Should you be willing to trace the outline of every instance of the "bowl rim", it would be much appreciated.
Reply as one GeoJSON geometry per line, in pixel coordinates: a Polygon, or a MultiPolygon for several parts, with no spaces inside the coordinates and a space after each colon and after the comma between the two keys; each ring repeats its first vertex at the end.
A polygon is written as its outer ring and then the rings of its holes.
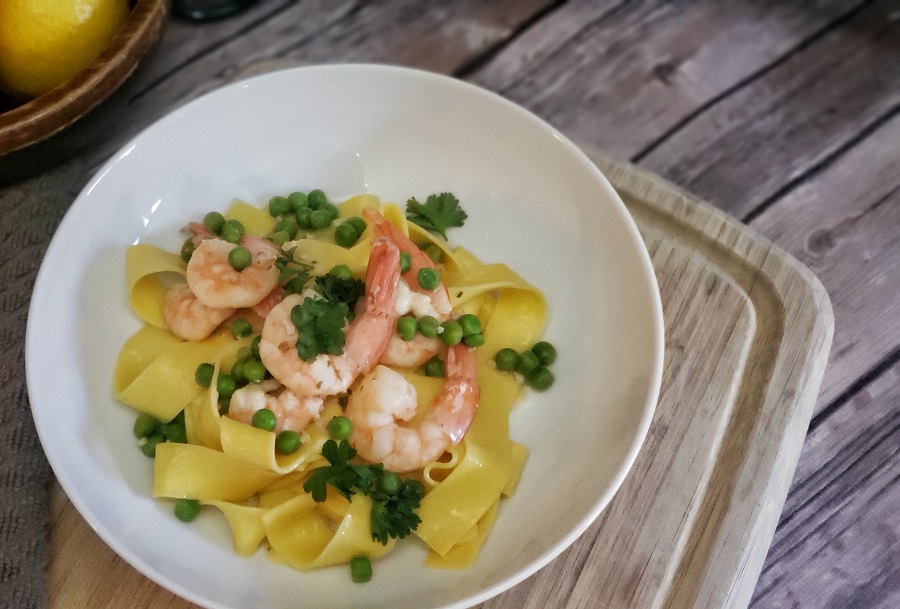
{"type": "Polygon", "coordinates": [[[140,61],[155,45],[160,35],[167,8],[165,0],[136,0],[120,29],[109,45],[84,69],[72,78],[44,94],[0,114],[0,156],[25,148],[44,140],[63,130],[89,112],[107,98],[133,73],[140,61]]]}

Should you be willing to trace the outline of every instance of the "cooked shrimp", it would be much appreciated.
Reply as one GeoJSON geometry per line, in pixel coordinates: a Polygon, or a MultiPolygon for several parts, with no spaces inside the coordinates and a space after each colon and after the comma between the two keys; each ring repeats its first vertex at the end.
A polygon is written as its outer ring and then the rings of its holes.
{"type": "Polygon", "coordinates": [[[448,447],[459,442],[465,435],[476,414],[480,391],[477,384],[475,350],[461,343],[449,348],[445,365],[446,374],[444,387],[418,423],[412,422],[417,413],[416,389],[406,379],[388,367],[380,365],[362,380],[358,388],[349,396],[346,415],[352,422],[351,444],[362,457],[372,462],[382,462],[386,469],[398,472],[412,471],[437,460],[448,447]]]}
{"type": "MultiPolygon", "coordinates": [[[[411,312],[417,319],[430,314],[440,322],[448,320],[452,307],[447,289],[442,280],[436,289],[431,291],[423,290],[418,281],[418,271],[424,268],[435,268],[434,261],[395,226],[389,222],[375,209],[365,208],[362,213],[367,223],[372,229],[374,235],[391,240],[401,251],[409,253],[412,263],[409,270],[401,276],[400,295],[398,299],[397,315],[405,315],[411,312]]],[[[416,335],[412,341],[405,341],[394,333],[380,362],[389,365],[414,367],[422,364],[438,352],[442,343],[438,338],[416,335]]]]}
{"type": "Polygon", "coordinates": [[[230,400],[227,416],[237,421],[252,425],[253,414],[264,408],[269,409],[275,414],[277,423],[274,431],[291,430],[300,432],[312,421],[318,418],[322,411],[324,403],[321,397],[300,397],[284,387],[277,380],[268,380],[255,385],[248,385],[234,392],[230,400]]]}
{"type": "Polygon", "coordinates": [[[364,305],[351,324],[346,327],[344,352],[339,355],[321,354],[309,362],[300,359],[296,346],[298,330],[291,320],[291,310],[305,300],[303,296],[294,294],[288,296],[272,309],[264,322],[259,347],[260,358],[272,375],[299,396],[319,396],[334,395],[345,392],[359,375],[368,373],[381,357],[393,331],[397,316],[395,311],[400,272],[398,247],[383,238],[373,241],[367,273],[364,305]]]}
{"type": "Polygon", "coordinates": [[[205,339],[229,317],[235,312],[235,308],[215,308],[207,306],[196,297],[188,285],[182,283],[174,286],[168,290],[165,298],[163,311],[165,320],[172,333],[185,340],[192,341],[197,341],[205,339]]]}
{"type": "Polygon", "coordinates": [[[280,251],[272,243],[260,238],[252,237],[243,237],[240,244],[251,252],[251,261],[249,266],[241,271],[236,271],[228,261],[228,255],[237,245],[215,238],[204,238],[194,250],[187,267],[187,282],[198,299],[208,306],[216,308],[232,308],[253,307],[259,303],[276,288],[279,277],[279,269],[274,265],[280,251]]]}
{"type": "Polygon", "coordinates": [[[284,297],[284,291],[280,286],[278,286],[258,303],[252,307],[253,311],[262,318],[265,319],[271,311],[284,297]]]}

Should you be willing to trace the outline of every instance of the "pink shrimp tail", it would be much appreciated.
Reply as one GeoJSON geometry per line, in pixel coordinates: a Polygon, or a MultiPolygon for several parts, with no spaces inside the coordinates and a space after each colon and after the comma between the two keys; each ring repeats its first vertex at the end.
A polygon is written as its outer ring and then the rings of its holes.
{"type": "Polygon", "coordinates": [[[195,248],[204,240],[208,239],[219,238],[216,234],[208,228],[203,223],[195,222],[191,222],[181,230],[192,235],[192,242],[195,248]]]}
{"type": "Polygon", "coordinates": [[[368,374],[380,360],[386,349],[396,322],[396,305],[399,292],[400,265],[398,248],[392,242],[379,237],[372,244],[366,277],[365,307],[347,330],[345,352],[356,365],[358,374],[368,374]]]}
{"type": "Polygon", "coordinates": [[[455,444],[465,436],[474,418],[480,395],[480,389],[477,383],[477,357],[474,348],[468,348],[463,342],[448,348],[445,364],[445,384],[436,401],[441,404],[441,408],[432,408],[436,420],[455,444]]]}
{"type": "Polygon", "coordinates": [[[259,303],[251,308],[252,310],[263,319],[267,317],[273,308],[279,304],[284,299],[284,291],[281,287],[277,287],[272,291],[259,303]]]}
{"type": "Polygon", "coordinates": [[[368,226],[370,226],[376,236],[390,240],[402,251],[411,255],[412,265],[408,271],[403,274],[403,279],[412,285],[416,284],[411,280],[416,278],[419,270],[423,268],[436,268],[433,260],[414,243],[398,228],[383,217],[381,213],[373,208],[363,208],[362,214],[368,226]]]}

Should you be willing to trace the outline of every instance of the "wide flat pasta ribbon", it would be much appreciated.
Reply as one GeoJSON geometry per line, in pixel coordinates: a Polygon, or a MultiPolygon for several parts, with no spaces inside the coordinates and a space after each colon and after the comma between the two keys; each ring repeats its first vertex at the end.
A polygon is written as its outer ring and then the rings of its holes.
{"type": "Polygon", "coordinates": [[[145,327],[128,340],[119,357],[121,365],[117,363],[117,370],[114,376],[114,392],[117,399],[162,421],[169,421],[188,405],[204,389],[196,383],[195,372],[200,363],[216,360],[216,355],[234,340],[227,332],[218,332],[203,341],[189,342],[179,341],[164,345],[167,341],[161,338],[158,332],[145,327]],[[138,372],[136,365],[138,361],[148,364],[138,372]]]}
{"type": "Polygon", "coordinates": [[[157,445],[154,466],[153,494],[157,497],[190,498],[202,501],[218,500],[227,501],[242,501],[250,497],[279,477],[278,473],[255,466],[203,446],[165,442],[157,445]]]}
{"type": "Polygon", "coordinates": [[[171,253],[149,244],[136,244],[126,249],[126,271],[129,293],[129,303],[133,311],[145,322],[159,328],[168,329],[163,313],[164,300],[167,289],[162,279],[164,275],[169,274],[184,277],[186,273],[186,265],[179,255],[171,253]]]}

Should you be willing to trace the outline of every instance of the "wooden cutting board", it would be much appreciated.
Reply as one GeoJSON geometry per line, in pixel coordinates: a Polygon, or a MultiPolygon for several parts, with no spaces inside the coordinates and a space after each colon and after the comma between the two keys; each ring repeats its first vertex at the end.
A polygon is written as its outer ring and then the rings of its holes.
{"type": "MultiPolygon", "coordinates": [[[[648,173],[587,148],[588,154],[616,187],[640,227],[658,277],[666,322],[666,358],[660,400],[647,440],[624,485],[596,523],[556,560],[517,586],[481,606],[501,609],[542,608],[744,608],[748,605],[781,512],[804,439],[823,373],[833,332],[833,318],[829,300],[819,281],[793,258],[735,220],[648,173]]],[[[195,607],[145,578],[111,551],[82,519],[57,485],[52,499],[50,585],[51,608],[180,608],[195,607]]]]}

